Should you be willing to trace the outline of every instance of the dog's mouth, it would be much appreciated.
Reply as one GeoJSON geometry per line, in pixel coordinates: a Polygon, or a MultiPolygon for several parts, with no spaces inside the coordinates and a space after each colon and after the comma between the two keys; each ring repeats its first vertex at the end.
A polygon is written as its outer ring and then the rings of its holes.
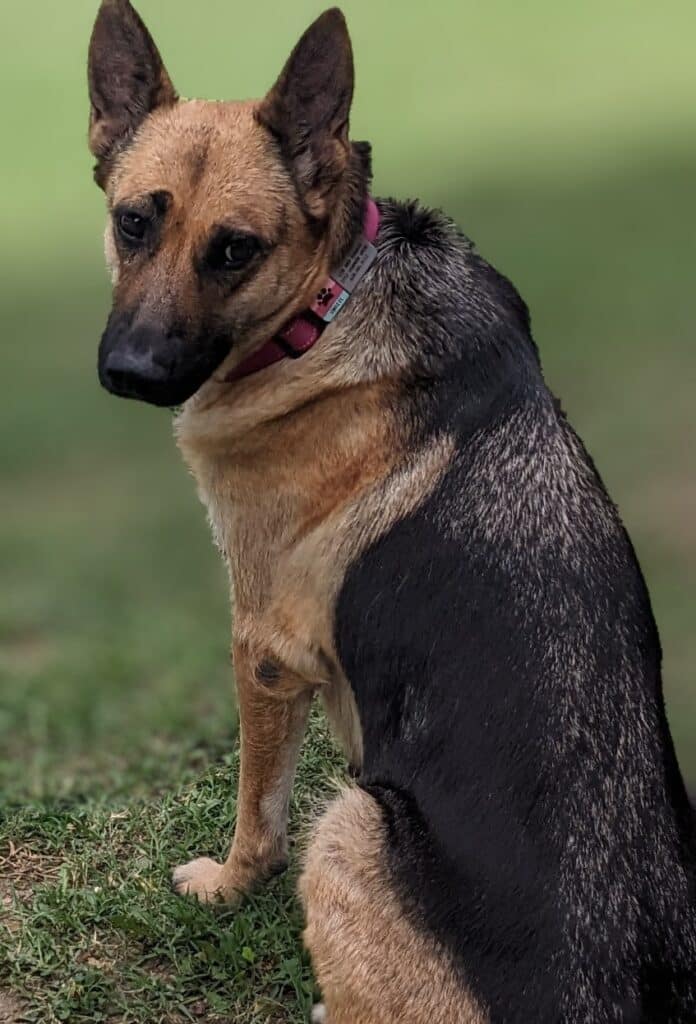
{"type": "Polygon", "coordinates": [[[103,387],[116,396],[140,400],[158,406],[168,407],[180,405],[192,396],[210,377],[230,352],[232,343],[229,337],[206,337],[202,339],[191,340],[174,331],[166,331],[157,325],[143,322],[135,323],[132,316],[112,313],[100,342],[98,362],[99,380],[103,387]]]}

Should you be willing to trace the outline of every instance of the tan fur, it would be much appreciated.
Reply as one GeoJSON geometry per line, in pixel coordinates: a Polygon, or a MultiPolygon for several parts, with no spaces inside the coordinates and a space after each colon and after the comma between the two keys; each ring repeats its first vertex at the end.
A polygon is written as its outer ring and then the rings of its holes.
{"type": "Polygon", "coordinates": [[[357,705],[352,688],[342,672],[337,671],[330,685],[321,688],[320,695],[324,709],[334,735],[341,746],[352,770],[357,771],[363,763],[363,746],[362,729],[357,705]]]}
{"type": "Polygon", "coordinates": [[[114,293],[116,306],[138,309],[138,317],[165,321],[172,316],[199,325],[212,315],[221,320],[230,315],[242,340],[235,348],[235,362],[276,331],[295,309],[307,304],[318,280],[327,274],[329,240],[318,246],[296,201],[294,189],[278,159],[268,136],[255,120],[258,102],[219,103],[194,100],[155,110],[139,131],[137,141],[119,157],[106,189],[110,208],[135,202],[152,193],[164,192],[171,196],[172,209],[156,258],[145,263],[122,261],[114,293]],[[258,235],[274,249],[250,281],[223,300],[216,288],[199,289],[194,264],[215,226],[223,224],[258,235]]]}
{"type": "Polygon", "coordinates": [[[327,1024],[487,1024],[488,1016],[461,982],[445,949],[410,924],[390,884],[386,867],[385,830],[379,806],[365,791],[356,788],[344,791],[319,822],[309,848],[300,887],[306,913],[305,939],[324,998],[327,1024]]]}
{"type": "Polygon", "coordinates": [[[287,856],[287,816],[296,763],[311,701],[311,690],[306,689],[280,701],[268,692],[255,678],[256,662],[242,644],[236,644],[234,652],[241,730],[241,768],[237,801],[237,820],[234,843],[226,861],[222,866],[207,858],[200,858],[175,870],[174,883],[177,890],[196,896],[202,901],[218,901],[233,902],[276,871],[285,867],[287,856]]]}
{"type": "MultiPolygon", "coordinates": [[[[176,880],[182,888],[204,894],[213,883],[224,898],[233,898],[241,877],[253,884],[248,854],[240,865],[237,851],[259,845],[265,852],[255,862],[258,878],[270,872],[284,849],[285,835],[270,847],[263,839],[263,826],[251,811],[279,784],[279,764],[286,765],[286,777],[292,779],[299,744],[285,735],[283,720],[289,706],[318,687],[325,696],[333,724],[354,766],[360,766],[362,741],[355,706],[334,650],[334,606],[346,569],[363,549],[424,499],[444,471],[454,446],[448,437],[408,458],[403,452],[389,410],[389,391],[370,384],[333,391],[311,402],[309,393],[294,411],[265,422],[263,406],[257,411],[262,421],[236,435],[226,433],[224,451],[216,438],[209,445],[188,425],[196,423],[196,409],[186,409],[178,426],[180,446],[197,478],[220,547],[229,565],[234,607],[235,660],[242,727],[242,772],[235,842],[221,876],[207,862],[197,883],[189,866],[179,870],[176,880]],[[262,728],[261,708],[282,720],[277,732],[269,724],[252,769],[246,770],[245,732],[262,728]],[[277,668],[271,683],[258,682],[258,666],[269,662],[277,668]],[[253,783],[255,796],[245,793],[253,783]],[[243,650],[242,672],[237,663],[243,650]],[[255,718],[244,726],[247,713],[255,718]]],[[[220,417],[226,423],[228,406],[221,404],[220,417]]]]}

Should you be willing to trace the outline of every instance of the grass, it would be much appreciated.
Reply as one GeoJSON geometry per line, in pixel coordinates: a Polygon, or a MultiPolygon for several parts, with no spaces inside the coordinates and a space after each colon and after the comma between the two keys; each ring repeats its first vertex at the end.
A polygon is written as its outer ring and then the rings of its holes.
{"type": "MultiPolygon", "coordinates": [[[[22,1019],[45,1022],[64,1021],[79,1022],[122,1021],[130,1024],[191,1021],[287,1024],[305,1021],[315,993],[308,961],[297,940],[302,918],[295,897],[297,857],[292,871],[250,900],[243,912],[212,911],[168,891],[171,865],[188,860],[194,851],[206,851],[221,857],[234,814],[237,757],[229,753],[210,765],[212,750],[191,750],[178,769],[176,784],[139,800],[116,798],[113,792],[88,801],[56,800],[14,808],[0,833],[5,909],[0,961],[6,981],[21,992],[27,1002],[22,1019]]],[[[292,805],[293,835],[300,836],[332,774],[340,778],[340,761],[319,719],[315,714],[292,805]]]]}
{"type": "MultiPolygon", "coordinates": [[[[304,1021],[313,986],[301,946],[292,872],[235,914],[215,914],[174,898],[167,887],[170,867],[197,854],[223,855],[233,822],[236,763],[226,582],[192,486],[173,449],[168,413],[112,400],[95,385],[95,350],[109,301],[101,254],[102,200],[90,183],[85,141],[84,49],[95,7],[93,0],[74,0],[40,12],[16,4],[3,27],[0,93],[6,101],[0,218],[2,340],[0,344],[0,504],[0,1020],[149,1022],[304,1021]]],[[[376,194],[417,194],[451,212],[491,260],[512,277],[529,303],[549,383],[562,398],[625,516],[648,580],[664,645],[667,706],[685,774],[696,785],[696,639],[692,622],[696,588],[696,491],[691,447],[695,361],[692,308],[694,146],[691,103],[696,81],[691,51],[696,12],[687,1],[660,8],[627,3],[564,5],[539,0],[523,5],[406,4],[397,20],[390,5],[355,1],[344,4],[354,33],[359,79],[354,132],[375,142],[376,194]]],[[[271,81],[295,36],[317,10],[306,0],[277,8],[271,30],[263,4],[240,11],[216,0],[203,0],[194,18],[190,4],[141,2],[182,92],[215,95],[259,93],[271,81]]],[[[317,717],[305,750],[293,808],[293,834],[298,837],[341,767],[317,717]]]]}

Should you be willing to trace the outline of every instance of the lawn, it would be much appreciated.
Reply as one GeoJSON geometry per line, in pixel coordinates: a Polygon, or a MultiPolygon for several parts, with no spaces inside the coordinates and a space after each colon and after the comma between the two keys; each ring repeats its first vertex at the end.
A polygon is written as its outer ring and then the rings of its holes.
{"type": "MultiPolygon", "coordinates": [[[[195,855],[223,855],[233,823],[236,761],[226,582],[190,481],[173,447],[169,413],[116,401],[98,390],[95,372],[96,346],[109,304],[101,253],[102,200],[90,181],[83,54],[96,2],[73,0],[41,10],[16,5],[4,19],[0,70],[4,133],[0,196],[1,320],[0,503],[0,1021],[289,1023],[304,1021],[314,988],[299,936],[302,921],[294,895],[295,867],[237,913],[215,913],[174,897],[168,889],[169,868],[195,855]]],[[[696,154],[692,123],[696,73],[692,52],[696,13],[692,4],[584,3],[399,5],[353,1],[343,5],[354,33],[359,84],[353,132],[374,142],[377,194],[417,195],[450,211],[487,257],[512,277],[529,303],[547,377],[581,432],[625,518],[648,579],[664,646],[667,707],[684,771],[696,786],[696,633],[696,482],[693,453],[695,360],[693,290],[696,154]]],[[[304,0],[269,11],[261,4],[242,10],[222,0],[143,2],[141,6],[183,94],[257,95],[270,83],[294,39],[318,9],[304,0]]],[[[293,834],[298,840],[343,768],[317,714],[305,750],[293,808],[293,834]]]]}

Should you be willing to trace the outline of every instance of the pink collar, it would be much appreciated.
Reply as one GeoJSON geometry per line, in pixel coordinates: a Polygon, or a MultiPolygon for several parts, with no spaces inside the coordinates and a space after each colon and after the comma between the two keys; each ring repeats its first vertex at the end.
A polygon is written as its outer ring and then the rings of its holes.
{"type": "Polygon", "coordinates": [[[317,342],[327,324],[331,322],[345,305],[356,286],[376,258],[375,240],[378,232],[380,216],[377,204],[370,196],[366,201],[363,233],[340,266],[321,285],[314,300],[308,309],[288,321],[275,336],[249,355],[226,376],[225,381],[231,382],[250,375],[286,357],[297,360],[317,342]]]}

